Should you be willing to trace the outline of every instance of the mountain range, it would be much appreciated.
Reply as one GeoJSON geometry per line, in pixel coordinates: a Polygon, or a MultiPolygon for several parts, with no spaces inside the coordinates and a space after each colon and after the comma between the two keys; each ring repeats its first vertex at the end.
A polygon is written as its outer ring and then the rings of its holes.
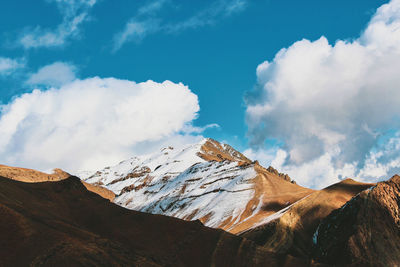
{"type": "Polygon", "coordinates": [[[86,171],[73,175],[58,169],[51,174],[28,169],[0,165],[0,231],[2,238],[0,242],[0,266],[111,266],[323,266],[339,265],[358,266],[400,266],[400,176],[395,176],[385,182],[373,184],[346,179],[321,190],[314,190],[300,186],[290,177],[270,167],[266,168],[251,160],[230,146],[211,139],[205,139],[200,142],[182,147],[167,147],[148,155],[134,157],[92,173],[86,171]]]}

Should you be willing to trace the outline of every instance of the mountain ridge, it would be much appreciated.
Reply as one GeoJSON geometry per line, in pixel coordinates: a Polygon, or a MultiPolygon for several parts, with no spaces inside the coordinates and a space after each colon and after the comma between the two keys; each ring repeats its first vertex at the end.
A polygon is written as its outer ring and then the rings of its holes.
{"type": "MultiPolygon", "coordinates": [[[[63,180],[68,178],[72,175],[58,168],[54,169],[52,174],[50,174],[31,169],[18,167],[13,167],[0,164],[0,176],[13,180],[30,183],[49,182],[54,182],[63,180]]],[[[90,191],[95,193],[108,200],[113,201],[116,195],[111,191],[103,187],[97,185],[93,185],[82,181],[80,182],[90,191]]]]}

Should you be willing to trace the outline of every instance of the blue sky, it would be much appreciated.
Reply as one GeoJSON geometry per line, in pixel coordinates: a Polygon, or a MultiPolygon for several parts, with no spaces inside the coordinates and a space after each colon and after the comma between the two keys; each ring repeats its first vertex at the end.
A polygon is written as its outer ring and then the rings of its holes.
{"type": "MultiPolygon", "coordinates": [[[[257,143],[250,124],[245,118],[250,104],[245,102],[245,95],[257,88],[260,75],[256,74],[257,66],[266,61],[272,62],[276,54],[283,48],[291,47],[295,42],[305,39],[315,42],[323,35],[332,46],[338,40],[352,42],[359,38],[378,8],[389,1],[374,0],[332,1],[309,0],[305,1],[283,0],[220,0],[208,1],[150,0],[40,0],[36,1],[22,0],[13,1],[5,0],[0,2],[0,57],[14,60],[15,67],[0,75],[0,102],[7,105],[23,93],[30,93],[36,88],[47,90],[78,78],[82,80],[97,76],[101,78],[111,77],[120,80],[143,82],[150,80],[160,83],[166,80],[187,85],[192,93],[198,96],[198,118],[189,123],[195,127],[203,127],[210,124],[218,124],[219,128],[211,127],[200,134],[205,136],[227,141],[242,150],[251,149],[250,154],[270,159],[270,153],[275,153],[280,146],[268,151],[262,146],[273,143],[274,137],[272,133],[257,143]],[[47,81],[32,82],[32,76],[42,68],[60,61],[71,76],[56,84],[47,81]],[[40,41],[31,39],[49,32],[53,34],[49,40],[40,41]]],[[[289,143],[289,136],[279,142],[289,143]]]]}
{"type": "MultiPolygon", "coordinates": [[[[195,123],[200,126],[211,123],[218,123],[222,129],[208,131],[206,136],[228,140],[241,148],[246,147],[244,116],[243,94],[255,85],[255,67],[266,59],[272,59],[278,50],[304,38],[314,40],[324,35],[331,41],[356,37],[365,26],[371,15],[384,1],[254,1],[248,2],[243,10],[227,18],[217,17],[212,25],[185,30],[173,34],[159,33],[151,35],[141,41],[128,43],[115,53],[111,52],[113,36],[124,27],[125,23],[136,14],[138,9],[151,1],[101,0],[90,11],[91,19],[81,25],[81,35],[77,38],[73,38],[61,47],[39,48],[26,51],[21,47],[15,47],[14,41],[24,28],[37,26],[55,28],[62,20],[56,5],[47,1],[6,1],[0,2],[0,29],[3,44],[0,48],[0,55],[11,57],[26,57],[28,70],[34,71],[42,66],[58,61],[68,62],[78,66],[80,78],[96,76],[105,77],[114,77],[141,82],[149,79],[160,82],[167,80],[186,83],[199,97],[201,110],[199,118],[195,123]],[[231,140],[236,135],[239,140],[231,140]]],[[[198,1],[193,4],[186,1],[174,1],[171,7],[166,7],[157,14],[166,22],[185,20],[199,11],[209,7],[213,1],[198,1]]],[[[13,96],[30,90],[21,83],[20,76],[14,80],[1,78],[1,100],[4,104],[13,96]]]]}

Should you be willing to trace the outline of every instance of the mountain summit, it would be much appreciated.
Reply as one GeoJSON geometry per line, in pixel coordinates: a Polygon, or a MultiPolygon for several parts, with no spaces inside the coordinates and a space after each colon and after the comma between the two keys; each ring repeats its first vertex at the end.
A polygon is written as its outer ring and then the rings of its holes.
{"type": "Polygon", "coordinates": [[[107,167],[84,179],[87,183],[103,186],[117,194],[114,202],[126,208],[156,214],[162,214],[172,216],[186,220],[199,220],[207,226],[226,230],[235,233],[245,230],[257,223],[267,216],[293,203],[311,193],[311,189],[304,188],[293,183],[287,175],[280,174],[273,168],[266,169],[257,162],[253,162],[242,154],[227,144],[222,144],[212,139],[204,139],[200,142],[182,148],[166,147],[155,153],[126,160],[113,167],[107,167]]]}

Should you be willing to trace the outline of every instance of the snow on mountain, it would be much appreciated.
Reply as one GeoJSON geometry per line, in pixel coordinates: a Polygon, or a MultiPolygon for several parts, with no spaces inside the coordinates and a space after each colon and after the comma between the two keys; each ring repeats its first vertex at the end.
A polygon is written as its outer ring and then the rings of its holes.
{"type": "Polygon", "coordinates": [[[205,139],[198,143],[181,148],[168,147],[150,155],[135,157],[124,161],[113,167],[107,167],[84,180],[89,183],[103,186],[112,191],[116,194],[115,203],[127,208],[150,213],[168,215],[187,220],[201,220],[206,226],[224,229],[233,232],[246,229],[246,225],[256,223],[274,212],[265,204],[278,202],[286,207],[310,191],[291,183],[280,177],[278,172],[274,173],[263,168],[257,162],[253,162],[231,147],[211,139],[205,139]],[[295,196],[291,193],[295,191],[295,196]]]}

